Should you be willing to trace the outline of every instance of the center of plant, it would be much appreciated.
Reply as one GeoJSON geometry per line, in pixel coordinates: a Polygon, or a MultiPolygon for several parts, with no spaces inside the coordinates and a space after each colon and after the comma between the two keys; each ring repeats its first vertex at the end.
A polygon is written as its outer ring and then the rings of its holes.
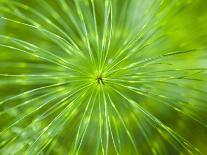
{"type": "Polygon", "coordinates": [[[104,85],[103,77],[101,76],[97,76],[96,80],[98,84],[103,84],[104,85]]]}

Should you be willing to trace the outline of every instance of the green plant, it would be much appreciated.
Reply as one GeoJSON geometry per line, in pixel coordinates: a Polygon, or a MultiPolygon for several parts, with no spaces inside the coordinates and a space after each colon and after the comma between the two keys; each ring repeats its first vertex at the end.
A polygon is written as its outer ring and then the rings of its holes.
{"type": "Polygon", "coordinates": [[[124,154],[158,154],[206,154],[207,101],[206,92],[207,87],[206,78],[207,56],[206,51],[207,39],[207,14],[204,0],[172,0],[44,0],[26,1],[16,0],[0,0],[0,119],[0,154],[124,154]]]}

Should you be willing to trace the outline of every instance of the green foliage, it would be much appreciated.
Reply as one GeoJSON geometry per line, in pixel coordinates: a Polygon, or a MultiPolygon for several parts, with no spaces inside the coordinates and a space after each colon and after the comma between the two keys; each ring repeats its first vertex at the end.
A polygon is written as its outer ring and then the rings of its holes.
{"type": "Polygon", "coordinates": [[[139,154],[148,155],[207,154],[207,83],[206,79],[207,59],[207,11],[206,0],[61,0],[0,0],[0,154],[4,155],[17,154],[61,154],[111,154],[130,155],[139,154]]]}

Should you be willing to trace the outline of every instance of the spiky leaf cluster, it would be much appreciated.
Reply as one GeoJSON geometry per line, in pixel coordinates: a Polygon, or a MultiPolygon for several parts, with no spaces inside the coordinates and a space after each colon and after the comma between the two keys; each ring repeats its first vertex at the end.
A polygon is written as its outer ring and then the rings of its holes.
{"type": "Polygon", "coordinates": [[[207,53],[207,22],[206,2],[202,0],[76,0],[0,0],[0,154],[6,155],[15,154],[61,154],[69,154],[73,155],[80,154],[112,154],[128,155],[141,154],[146,155],[207,154],[206,146],[207,142],[207,85],[206,81],[207,53]]]}

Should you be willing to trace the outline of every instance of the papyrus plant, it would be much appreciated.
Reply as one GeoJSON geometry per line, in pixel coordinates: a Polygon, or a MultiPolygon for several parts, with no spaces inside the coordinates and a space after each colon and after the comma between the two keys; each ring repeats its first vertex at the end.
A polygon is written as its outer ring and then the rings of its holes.
{"type": "Polygon", "coordinates": [[[95,154],[146,155],[166,155],[207,154],[207,87],[206,78],[207,56],[206,50],[207,40],[207,5],[205,0],[23,0],[0,0],[0,154],[4,155],[19,154],[39,154],[60,155],[69,154],[73,155],[80,154],[91,155],[95,154]]]}

